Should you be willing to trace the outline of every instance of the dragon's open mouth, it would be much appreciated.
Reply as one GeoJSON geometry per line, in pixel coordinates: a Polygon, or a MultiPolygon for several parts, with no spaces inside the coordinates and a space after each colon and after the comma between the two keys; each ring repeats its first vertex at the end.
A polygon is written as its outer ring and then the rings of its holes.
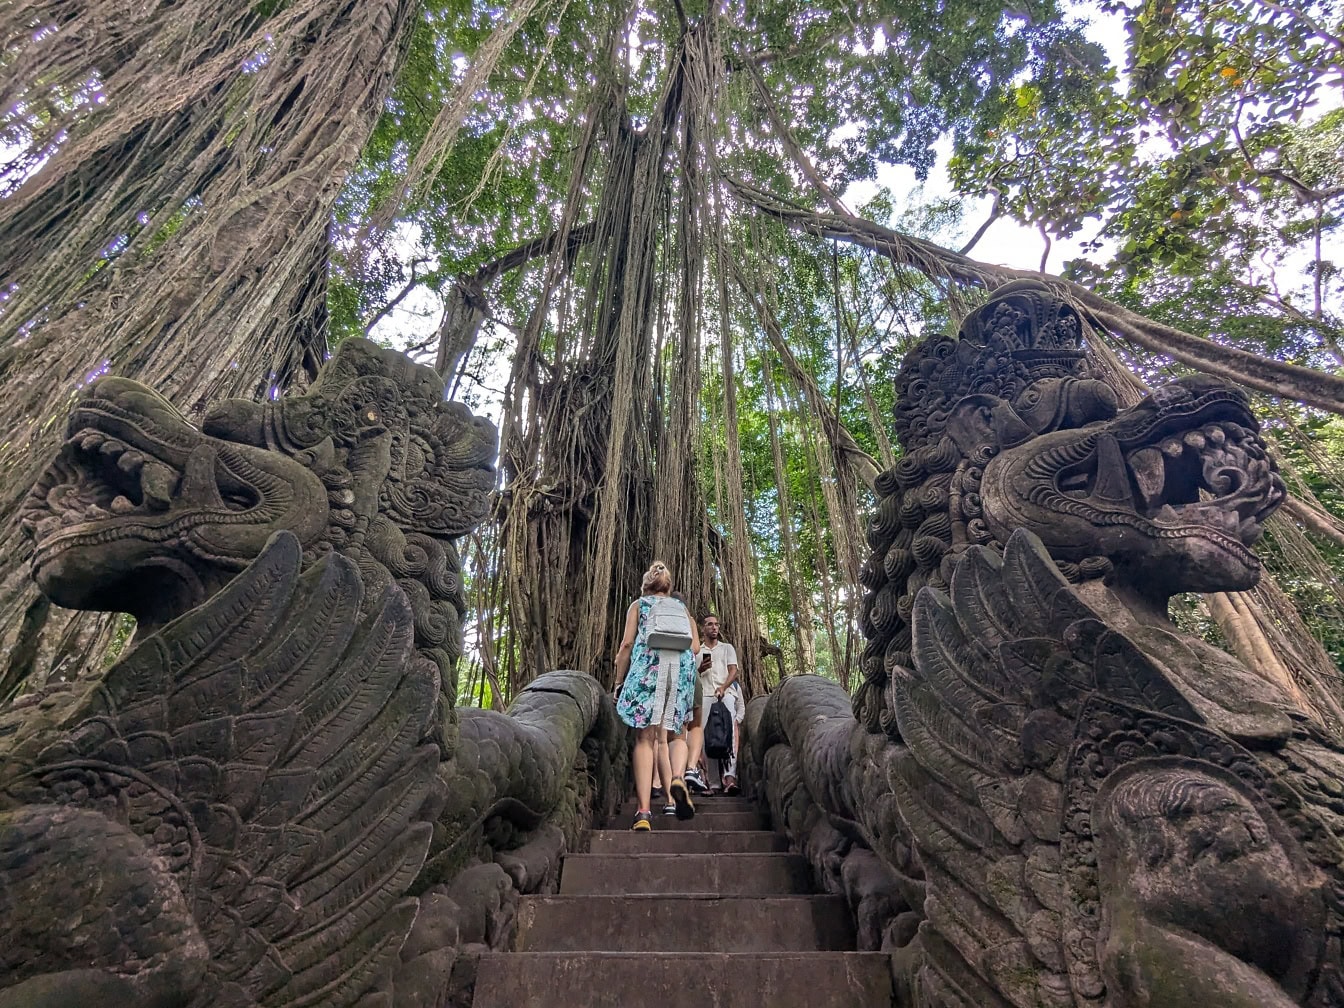
{"type": "Polygon", "coordinates": [[[245,512],[259,504],[258,492],[241,481],[228,478],[227,466],[219,465],[214,447],[203,437],[179,467],[93,426],[86,426],[74,432],[25,500],[20,523],[38,545],[35,563],[65,548],[93,542],[106,542],[128,535],[160,540],[178,531],[174,504],[190,503],[192,508],[218,512],[245,512]]]}
{"type": "Polygon", "coordinates": [[[36,543],[30,569],[38,586],[57,604],[72,608],[129,611],[143,621],[161,622],[195,605],[255,557],[274,530],[290,529],[306,544],[325,527],[328,514],[325,489],[311,471],[283,455],[203,434],[162,397],[133,381],[113,376],[98,380],[75,404],[62,448],[32,489],[20,510],[20,524],[36,543]]]}
{"type": "Polygon", "coordinates": [[[1160,534],[1197,532],[1220,541],[1243,560],[1255,562],[1249,548],[1261,537],[1264,522],[1283,500],[1285,489],[1257,431],[1255,422],[1239,395],[1208,395],[1171,413],[1160,413],[1136,430],[1106,430],[1099,433],[1088,457],[1058,471],[1055,488],[1067,497],[1102,508],[1130,511],[1160,534]]]}
{"type": "Polygon", "coordinates": [[[1212,525],[1236,537],[1247,548],[1259,540],[1265,520],[1277,508],[1285,493],[1258,434],[1239,423],[1228,420],[1206,424],[1132,453],[1126,459],[1137,489],[1139,512],[1158,525],[1181,526],[1192,524],[1212,525]]]}

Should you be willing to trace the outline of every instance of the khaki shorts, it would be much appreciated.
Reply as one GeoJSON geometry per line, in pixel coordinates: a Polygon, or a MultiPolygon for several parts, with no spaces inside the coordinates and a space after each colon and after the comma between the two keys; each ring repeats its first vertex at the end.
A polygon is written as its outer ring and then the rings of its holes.
{"type": "Polygon", "coordinates": [[[703,683],[698,673],[695,677],[694,690],[694,695],[692,707],[693,711],[702,708],[704,695],[703,690],[703,683]]]}

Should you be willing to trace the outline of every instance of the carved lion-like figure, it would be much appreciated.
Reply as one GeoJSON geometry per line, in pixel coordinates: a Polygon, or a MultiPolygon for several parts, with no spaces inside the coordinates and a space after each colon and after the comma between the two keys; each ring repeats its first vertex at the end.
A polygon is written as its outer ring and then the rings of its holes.
{"type": "Polygon", "coordinates": [[[862,574],[868,594],[861,624],[869,642],[862,659],[864,678],[856,703],[856,714],[875,730],[883,725],[882,691],[892,669],[911,662],[911,609],[922,586],[946,590],[955,559],[971,545],[1001,548],[1014,528],[1030,528],[1044,541],[1067,578],[1075,583],[1106,578],[1128,590],[1149,593],[1143,607],[1164,612],[1168,597],[1183,591],[1241,590],[1255,585],[1261,566],[1252,551],[1266,518],[1283,500],[1283,486],[1242,391],[1198,376],[1172,382],[1117,416],[1116,392],[1091,372],[1078,314],[1039,283],[1022,280],[999,289],[987,305],[968,317],[958,338],[935,336],[912,350],[897,379],[896,433],[905,451],[897,465],[878,480],[879,506],[867,529],[872,553],[862,574]]]}
{"type": "Polygon", "coordinates": [[[66,443],[30,495],[21,520],[35,541],[32,576],[58,605],[135,614],[137,640],[116,665],[32,692],[0,714],[0,1008],[97,1004],[249,1006],[438,1005],[470,981],[470,955],[507,939],[511,901],[554,878],[560,855],[621,769],[618,730],[610,700],[590,675],[550,672],[522,692],[509,713],[451,710],[464,602],[455,541],[484,518],[494,477],[495,428],[444,397],[438,374],[362,339],[340,345],[306,394],[258,403],[230,399],[211,407],[198,430],[155,392],[122,377],[102,378],[84,391],[71,412],[66,443]]]}
{"type": "Polygon", "coordinates": [[[462,588],[455,541],[483,519],[494,480],[495,428],[459,404],[445,401],[438,373],[364,339],[343,341],[306,394],[263,401],[225,400],[209,408],[199,431],[157,393],[127,378],[102,377],[83,393],[68,420],[66,445],[27,498],[20,519],[35,541],[33,578],[54,602],[72,608],[128,612],[138,618],[141,637],[204,601],[260,554],[269,536],[283,529],[298,537],[307,563],[334,549],[355,562],[372,596],[393,580],[408,594],[414,610],[417,648],[439,667],[450,705],[455,680],[449,673],[461,649],[462,588]]]}
{"type": "Polygon", "coordinates": [[[849,860],[879,858],[886,873],[851,892],[857,908],[881,906],[905,1001],[920,1006],[1026,1006],[1344,1005],[1344,746],[1273,684],[1218,649],[1180,633],[1166,616],[1170,596],[1182,591],[1244,591],[1261,575],[1252,547],[1285,492],[1244,393],[1214,380],[1193,376],[1162,386],[1127,410],[1089,364],[1079,316],[1041,284],[1022,281],[1000,289],[964,323],[959,338],[933,337],[911,352],[899,373],[896,427],[905,455],[880,481],[878,511],[870,523],[863,629],[869,638],[851,719],[837,710],[834,685],[800,676],[750,715],[759,764],[794,766],[790,796],[766,789],[774,814],[808,808],[799,841],[824,875],[849,892],[849,860]]]}

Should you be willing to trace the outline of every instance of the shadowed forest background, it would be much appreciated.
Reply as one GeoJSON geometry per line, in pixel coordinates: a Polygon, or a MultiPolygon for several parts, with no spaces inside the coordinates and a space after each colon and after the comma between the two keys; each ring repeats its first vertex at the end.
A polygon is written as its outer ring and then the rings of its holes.
{"type": "Polygon", "coordinates": [[[1331,0],[1179,0],[1070,6],[1048,2],[654,3],[524,0],[504,7],[433,0],[183,0],[132,5],[93,0],[14,0],[0,11],[0,405],[0,698],[110,658],[130,632],[126,620],[54,609],[31,588],[16,507],[61,441],[70,399],[97,374],[123,373],[155,386],[193,419],[221,395],[277,396],[304,386],[339,339],[369,333],[441,369],[449,395],[499,419],[500,479],[493,516],[464,547],[469,658],[459,667],[462,702],[499,705],[545,669],[579,667],[608,680],[621,616],[651,558],[667,560],[695,612],[718,611],[752,690],[805,670],[856,684],[865,653],[864,569],[873,565],[863,523],[878,474],[894,465],[892,379],[905,353],[926,333],[949,330],[999,282],[1043,276],[1089,320],[1096,363],[1139,398],[1146,384],[1198,369],[1252,390],[1292,496],[1260,547],[1270,574],[1254,592],[1185,598],[1175,617],[1283,681],[1344,662],[1344,379],[1344,284],[1338,263],[1344,207],[1344,10],[1331,0]],[[975,258],[986,231],[1014,221],[1048,257],[1007,267],[975,258]],[[1059,242],[1080,250],[1057,274],[1040,274],[1059,242]],[[413,334],[397,326],[411,303],[432,314],[413,334]]]}

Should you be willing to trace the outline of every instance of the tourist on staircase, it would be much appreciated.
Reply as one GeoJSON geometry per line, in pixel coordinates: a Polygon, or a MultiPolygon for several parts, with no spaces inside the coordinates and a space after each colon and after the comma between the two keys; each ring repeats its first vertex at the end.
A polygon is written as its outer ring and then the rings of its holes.
{"type": "Polygon", "coordinates": [[[682,601],[671,597],[672,577],[665,564],[656,560],[643,577],[640,596],[627,610],[624,631],[616,656],[617,711],[622,720],[637,731],[631,760],[638,806],[632,829],[643,832],[652,829],[651,798],[655,761],[661,781],[666,783],[677,817],[685,820],[694,816],[694,806],[683,778],[687,753],[685,744],[667,746],[669,733],[679,737],[692,713],[696,674],[694,654],[699,649],[699,635],[682,601]]]}
{"type": "Polygon", "coordinates": [[[731,753],[724,759],[708,758],[710,772],[708,782],[698,778],[698,767],[693,779],[710,791],[721,789],[725,795],[738,795],[739,789],[736,774],[736,763],[740,740],[740,726],[745,716],[745,702],[738,679],[739,673],[738,657],[733,645],[721,639],[721,629],[718,617],[711,613],[703,619],[703,639],[699,652],[700,658],[698,671],[701,679],[704,696],[702,707],[701,730],[706,727],[715,700],[721,701],[727,707],[733,723],[733,741],[731,753]]]}

